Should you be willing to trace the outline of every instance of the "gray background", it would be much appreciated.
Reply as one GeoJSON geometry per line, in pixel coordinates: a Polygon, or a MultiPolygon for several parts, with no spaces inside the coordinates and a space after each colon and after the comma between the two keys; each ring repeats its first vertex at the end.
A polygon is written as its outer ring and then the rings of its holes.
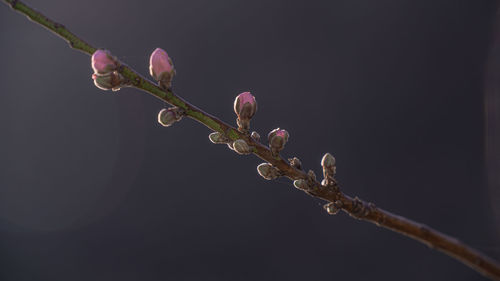
{"type": "MultiPolygon", "coordinates": [[[[89,57],[71,49],[61,40],[3,5],[0,9],[0,280],[426,280],[485,280],[480,275],[450,258],[408,238],[346,216],[328,216],[321,208],[322,202],[295,189],[285,180],[267,182],[256,174],[257,158],[240,156],[207,140],[209,130],[189,119],[166,129],[156,123],[157,112],[164,106],[162,102],[132,88],[113,93],[98,90],[92,83],[89,57]]],[[[145,1],[78,1],[28,0],[29,4],[65,25],[93,45],[106,48],[147,76],[149,54],[158,46],[167,50],[178,69],[173,89],[189,101],[233,124],[232,100],[240,91],[251,90],[259,102],[259,110],[251,125],[263,135],[279,125],[292,134],[283,155],[299,157],[305,166],[320,172],[319,160],[326,151],[337,156],[339,180],[345,193],[359,196],[393,212],[424,222],[454,236],[492,256],[500,259],[499,219],[493,211],[499,205],[498,190],[488,188],[485,158],[484,72],[492,36],[497,1],[348,0],[322,1],[203,1],[199,0],[145,1]]]]}

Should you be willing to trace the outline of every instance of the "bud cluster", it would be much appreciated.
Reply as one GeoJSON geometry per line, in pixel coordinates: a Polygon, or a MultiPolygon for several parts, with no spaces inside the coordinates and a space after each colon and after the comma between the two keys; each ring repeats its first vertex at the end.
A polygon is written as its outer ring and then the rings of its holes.
{"type": "MultiPolygon", "coordinates": [[[[92,77],[96,86],[101,89],[115,91],[127,84],[127,80],[119,72],[119,61],[106,50],[96,50],[92,56],[92,67],[94,71],[92,77]]],[[[250,141],[260,141],[260,135],[254,131],[249,135],[250,121],[257,111],[257,103],[255,97],[249,92],[242,92],[234,99],[234,110],[237,116],[237,120],[238,130],[248,136],[250,141]]],[[[150,65],[149,68],[151,76],[158,82],[160,87],[166,90],[170,89],[172,81],[175,71],[173,63],[167,52],[160,48],[156,48],[152,53],[149,61],[150,65]]],[[[231,140],[224,134],[220,132],[214,132],[209,135],[210,141],[217,144],[223,143],[227,144],[229,148],[242,155],[249,154],[254,151],[255,147],[251,146],[243,139],[231,140]]],[[[285,129],[276,128],[268,134],[269,147],[273,157],[279,157],[279,153],[284,149],[289,137],[289,133],[285,129]]],[[[335,159],[331,154],[326,153],[322,159],[321,164],[323,168],[324,179],[321,185],[328,186],[335,186],[335,182],[334,178],[336,170],[335,159]]],[[[162,126],[167,127],[182,119],[185,114],[183,109],[176,107],[161,110],[158,115],[158,121],[162,126]]],[[[298,179],[293,182],[294,186],[305,191],[311,191],[317,186],[316,176],[311,169],[303,179],[298,179]]],[[[262,163],[257,168],[259,174],[264,178],[268,180],[276,179],[284,173],[277,168],[269,163],[262,163]]],[[[302,171],[302,165],[300,160],[296,157],[288,159],[291,166],[302,171]]],[[[338,212],[338,206],[332,203],[325,205],[325,209],[331,214],[338,212]]]]}
{"type": "Polygon", "coordinates": [[[117,91],[125,84],[126,80],[117,70],[119,65],[117,59],[111,55],[109,51],[100,49],[95,51],[91,59],[91,64],[94,71],[92,78],[97,88],[104,90],[110,90],[117,91]]]}
{"type": "Polygon", "coordinates": [[[293,183],[296,188],[306,191],[313,190],[316,186],[316,177],[315,173],[311,170],[309,170],[307,174],[307,178],[303,179],[299,179],[294,181],[293,183]]]}

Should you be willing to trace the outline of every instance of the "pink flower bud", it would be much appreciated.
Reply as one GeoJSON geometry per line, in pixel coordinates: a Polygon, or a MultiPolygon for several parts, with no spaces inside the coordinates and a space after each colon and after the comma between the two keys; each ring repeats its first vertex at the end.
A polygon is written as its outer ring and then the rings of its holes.
{"type": "Polygon", "coordinates": [[[95,73],[98,74],[106,74],[116,69],[117,67],[117,63],[116,61],[107,50],[96,50],[92,56],[91,61],[92,67],[95,73]]]}
{"type": "Polygon", "coordinates": [[[238,117],[237,122],[240,131],[248,131],[250,124],[250,120],[257,111],[257,103],[255,97],[249,92],[243,92],[236,97],[234,103],[234,110],[238,117]]]}
{"type": "Polygon", "coordinates": [[[166,52],[162,48],[158,48],[153,51],[150,57],[150,74],[155,80],[160,82],[160,86],[168,89],[171,85],[171,81],[175,72],[174,67],[172,61],[166,52]]]}
{"type": "Polygon", "coordinates": [[[276,132],[276,136],[280,137],[284,139],[284,138],[288,138],[288,134],[287,131],[283,130],[279,130],[276,132]]]}
{"type": "Polygon", "coordinates": [[[234,102],[234,110],[240,119],[248,119],[252,118],[255,113],[257,109],[257,103],[255,97],[249,92],[243,92],[237,96],[234,102]]]}
{"type": "Polygon", "coordinates": [[[287,141],[288,141],[289,135],[287,131],[279,128],[272,130],[268,135],[268,139],[272,154],[276,156],[284,147],[287,141]]]}

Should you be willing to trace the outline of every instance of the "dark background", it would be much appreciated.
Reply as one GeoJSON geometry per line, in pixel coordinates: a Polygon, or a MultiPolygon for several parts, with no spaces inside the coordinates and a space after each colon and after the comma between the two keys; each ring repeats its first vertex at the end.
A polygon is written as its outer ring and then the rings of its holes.
{"type": "MultiPolygon", "coordinates": [[[[209,143],[207,128],[189,119],[166,129],[155,121],[163,102],[132,88],[114,93],[97,90],[91,80],[90,58],[69,48],[64,41],[0,4],[0,280],[452,280],[485,280],[478,273],[448,257],[406,237],[341,214],[329,217],[322,209],[322,203],[293,188],[286,179],[270,182],[259,177],[255,167],[261,162],[255,157],[241,157],[223,146],[209,143]]],[[[345,193],[358,196],[391,211],[425,223],[452,235],[499,260],[500,256],[500,217],[494,214],[500,204],[500,192],[487,184],[484,77],[494,30],[497,1],[348,0],[322,1],[204,1],[200,0],[146,1],[82,1],[26,0],[30,4],[97,47],[104,47],[147,76],[149,55],[157,46],[166,49],[177,67],[173,90],[188,100],[224,120],[234,123],[233,100],[240,91],[251,90],[259,102],[259,110],[251,125],[263,136],[277,126],[287,129],[291,136],[283,155],[300,157],[304,165],[320,174],[320,159],[326,151],[337,157],[339,180],[345,193]]]]}

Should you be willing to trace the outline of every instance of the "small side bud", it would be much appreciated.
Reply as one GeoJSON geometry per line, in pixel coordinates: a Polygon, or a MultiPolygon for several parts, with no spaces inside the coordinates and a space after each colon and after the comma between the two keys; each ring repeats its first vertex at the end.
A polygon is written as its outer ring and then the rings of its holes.
{"type": "Polygon", "coordinates": [[[293,182],[293,184],[297,189],[304,190],[308,190],[309,188],[309,184],[308,186],[307,180],[302,179],[298,179],[293,182]]]}
{"type": "Polygon", "coordinates": [[[209,133],[209,138],[212,143],[217,144],[227,143],[228,141],[228,140],[225,136],[218,132],[214,132],[210,134],[209,133]]]}
{"type": "Polygon", "coordinates": [[[258,164],[257,169],[258,173],[265,179],[267,180],[271,180],[275,179],[281,175],[280,170],[268,163],[263,163],[259,165],[258,164]]]}
{"type": "Polygon", "coordinates": [[[167,52],[160,48],[156,48],[153,52],[150,57],[150,73],[153,78],[159,82],[160,87],[168,90],[171,86],[171,82],[175,74],[175,70],[172,61],[168,55],[167,52]]]}
{"type": "Polygon", "coordinates": [[[176,122],[175,113],[165,108],[161,110],[158,115],[158,124],[159,122],[162,126],[166,127],[170,126],[176,122]]]}
{"type": "Polygon", "coordinates": [[[327,212],[328,214],[332,215],[336,215],[339,211],[341,209],[337,208],[337,206],[333,203],[327,203],[329,204],[325,204],[323,207],[327,212]]]}
{"type": "Polygon", "coordinates": [[[309,170],[307,174],[307,178],[305,179],[299,179],[294,181],[293,183],[296,188],[307,191],[313,190],[315,187],[316,176],[314,172],[311,170],[309,170]]]}
{"type": "Polygon", "coordinates": [[[317,181],[316,174],[311,170],[309,170],[307,174],[307,181],[310,191],[318,187],[316,185],[317,181]]]}
{"type": "Polygon", "coordinates": [[[109,90],[118,91],[125,83],[125,79],[120,73],[116,71],[113,71],[106,74],[99,74],[93,73],[92,78],[94,81],[95,86],[102,90],[109,90]]]}
{"type": "Polygon", "coordinates": [[[315,171],[309,170],[307,174],[308,176],[309,181],[313,183],[314,182],[316,181],[316,174],[313,172],[315,171]]]}
{"type": "Polygon", "coordinates": [[[302,164],[300,160],[296,157],[292,158],[290,158],[288,159],[290,163],[291,166],[297,169],[301,170],[302,168],[302,164]]]}
{"type": "Polygon", "coordinates": [[[268,136],[269,146],[273,155],[276,156],[278,155],[280,151],[284,149],[285,145],[288,140],[289,136],[289,133],[285,130],[278,128],[273,130],[268,134],[268,136]]]}
{"type": "Polygon", "coordinates": [[[172,125],[176,122],[181,120],[183,116],[184,111],[181,109],[177,107],[170,107],[172,108],[165,109],[165,108],[160,111],[158,115],[158,121],[162,126],[167,127],[171,126],[172,125]]]}
{"type": "Polygon", "coordinates": [[[92,54],[91,60],[91,64],[95,74],[106,74],[111,72],[117,69],[118,66],[116,58],[115,58],[111,55],[109,51],[100,49],[96,51],[92,54]]]}
{"type": "Polygon", "coordinates": [[[260,135],[255,131],[254,130],[251,134],[251,138],[255,140],[255,141],[259,141],[260,139],[260,135]]]}
{"type": "Polygon", "coordinates": [[[250,146],[246,143],[246,141],[242,139],[239,139],[233,142],[233,149],[239,154],[245,155],[246,154],[250,154],[252,150],[251,150],[250,146]]]}
{"type": "Polygon", "coordinates": [[[238,116],[237,121],[238,126],[240,131],[247,132],[250,127],[250,121],[253,116],[257,110],[257,103],[255,97],[249,92],[243,92],[236,97],[234,103],[234,110],[237,116],[238,116]]]}

